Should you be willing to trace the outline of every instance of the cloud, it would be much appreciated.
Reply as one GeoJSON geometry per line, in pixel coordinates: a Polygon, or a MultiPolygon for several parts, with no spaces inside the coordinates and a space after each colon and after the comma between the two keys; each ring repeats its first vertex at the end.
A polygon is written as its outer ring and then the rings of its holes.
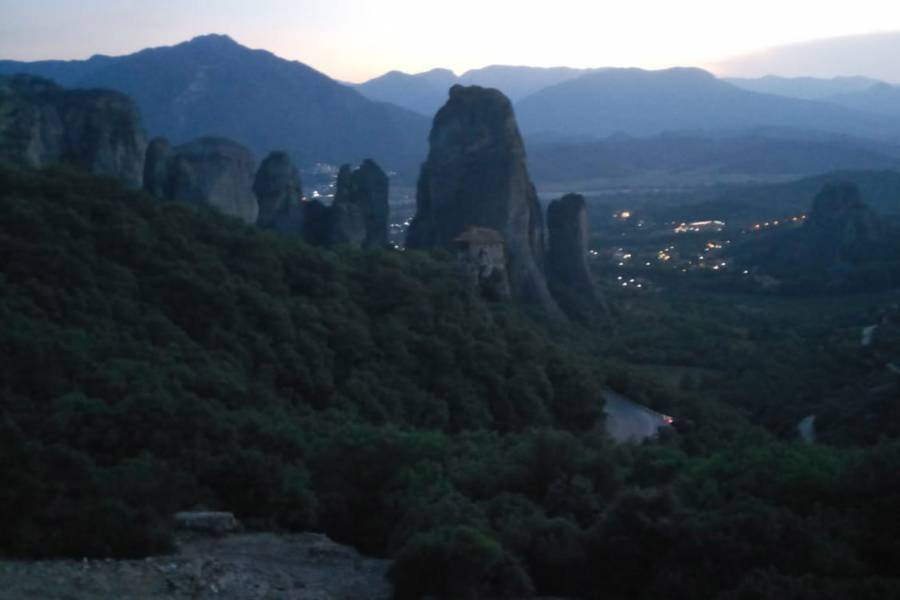
{"type": "Polygon", "coordinates": [[[900,31],[838,37],[781,46],[732,58],[709,66],[716,74],[739,77],[758,77],[767,75],[828,77],[859,75],[892,82],[900,82],[900,63],[897,59],[900,54],[900,31]]]}

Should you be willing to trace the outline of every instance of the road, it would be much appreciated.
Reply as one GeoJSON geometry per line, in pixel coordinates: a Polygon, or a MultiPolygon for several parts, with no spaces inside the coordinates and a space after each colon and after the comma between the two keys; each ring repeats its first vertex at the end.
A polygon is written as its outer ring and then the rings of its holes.
{"type": "Polygon", "coordinates": [[[607,431],[612,438],[620,443],[631,442],[641,442],[656,435],[660,429],[671,425],[671,419],[637,403],[610,389],[604,389],[604,396],[606,403],[605,410],[607,414],[606,425],[607,431]]]}

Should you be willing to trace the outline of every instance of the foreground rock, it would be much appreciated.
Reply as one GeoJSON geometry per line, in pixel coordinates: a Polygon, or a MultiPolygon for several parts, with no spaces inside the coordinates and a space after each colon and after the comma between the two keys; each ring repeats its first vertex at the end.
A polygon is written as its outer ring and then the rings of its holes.
{"type": "Polygon", "coordinates": [[[387,175],[373,160],[365,160],[355,171],[347,164],[340,168],[335,187],[334,201],[329,207],[319,201],[313,201],[306,204],[305,215],[305,237],[310,243],[329,246],[342,245],[365,249],[383,247],[388,244],[389,184],[387,175]]]}
{"type": "Polygon", "coordinates": [[[430,148],[428,158],[421,171],[417,190],[417,212],[408,232],[407,247],[414,249],[441,248],[453,251],[455,240],[472,226],[498,231],[503,236],[508,261],[509,287],[514,298],[539,305],[552,316],[562,316],[559,308],[549,293],[543,269],[544,253],[543,218],[535,190],[527,171],[524,146],[509,100],[499,91],[477,87],[453,86],[449,100],[435,117],[429,140],[430,148]]]}
{"type": "Polygon", "coordinates": [[[162,199],[211,207],[227,215],[236,217],[250,224],[256,223],[259,210],[259,205],[253,191],[256,163],[254,156],[246,147],[225,138],[206,137],[173,148],[163,139],[153,140],[148,148],[144,173],[144,189],[162,199]]]}
{"type": "Polygon", "coordinates": [[[577,194],[568,194],[562,198],[551,202],[547,210],[548,242],[547,271],[551,291],[559,304],[572,318],[585,318],[590,316],[598,306],[598,294],[588,265],[588,255],[590,238],[588,216],[584,197],[577,194]]]}
{"type": "Polygon", "coordinates": [[[184,599],[282,600],[287,599],[320,600],[388,600],[392,592],[386,577],[389,561],[365,558],[349,547],[338,545],[325,536],[314,534],[291,535],[253,534],[181,541],[175,555],[130,561],[76,561],[0,562],[0,598],[39,598],[43,600],[100,600],[134,598],[143,600],[184,599]]]}
{"type": "Polygon", "coordinates": [[[112,177],[131,187],[141,187],[146,142],[138,110],[130,98],[121,93],[102,90],[66,90],[45,79],[22,75],[0,78],[0,162],[20,167],[39,168],[57,165],[69,165],[96,175],[112,177]]]}

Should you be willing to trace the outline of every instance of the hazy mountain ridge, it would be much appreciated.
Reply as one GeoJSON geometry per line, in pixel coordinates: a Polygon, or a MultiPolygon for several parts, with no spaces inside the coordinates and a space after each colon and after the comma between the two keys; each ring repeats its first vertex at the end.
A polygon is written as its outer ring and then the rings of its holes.
{"type": "Polygon", "coordinates": [[[759,78],[736,78],[725,77],[721,80],[736,86],[752,92],[771,94],[807,100],[826,100],[834,96],[865,91],[874,85],[884,83],[879,80],[867,77],[853,76],[829,78],[801,77],[784,77],[773,75],[769,75],[759,78]]]}
{"type": "Polygon", "coordinates": [[[821,102],[795,99],[746,91],[718,79],[708,72],[694,68],[676,68],[659,71],[647,71],[639,69],[612,69],[589,73],[573,80],[550,87],[528,97],[517,104],[517,112],[524,132],[552,132],[603,136],[619,133],[642,135],[695,130],[710,132],[771,126],[878,137],[900,134],[900,124],[890,119],[858,112],[821,102]]]}
{"type": "Polygon", "coordinates": [[[825,100],[851,109],[895,117],[900,116],[900,88],[884,83],[877,83],[864,90],[832,96],[825,100]]]}
{"type": "Polygon", "coordinates": [[[434,69],[427,72],[415,74],[409,74],[398,71],[392,71],[364,83],[353,86],[362,94],[369,99],[382,102],[389,102],[427,116],[432,116],[446,100],[449,88],[458,82],[459,78],[453,72],[446,69],[434,69]]]}
{"type": "Polygon", "coordinates": [[[284,148],[304,167],[319,161],[334,163],[357,162],[370,157],[381,160],[392,169],[412,169],[423,156],[428,123],[423,117],[392,105],[373,102],[303,63],[284,60],[266,51],[245,48],[226,36],[208,35],[171,47],[152,48],[122,57],[95,57],[87,61],[1,62],[0,72],[27,72],[54,78],[60,83],[82,87],[106,87],[126,93],[136,100],[151,135],[163,135],[177,143],[209,134],[237,139],[262,155],[274,148],[284,148]]]}
{"type": "Polygon", "coordinates": [[[521,66],[494,65],[482,68],[470,70],[459,76],[447,69],[434,69],[423,73],[409,74],[398,71],[392,71],[353,87],[370,99],[392,103],[430,117],[446,102],[448,89],[455,84],[467,86],[474,85],[498,89],[515,102],[552,85],[571,80],[591,71],[591,69],[577,69],[566,67],[554,67],[548,68],[521,66]]]}
{"type": "Polygon", "coordinates": [[[828,79],[824,78],[804,77],[789,78],[769,75],[761,78],[726,78],[722,80],[746,90],[783,96],[800,99],[817,100],[840,106],[856,111],[893,117],[900,116],[900,87],[876,79],[865,77],[839,77],[828,79]]]}
{"type": "Polygon", "coordinates": [[[696,162],[703,153],[709,164],[695,166],[717,172],[776,172],[803,175],[835,169],[892,168],[890,153],[869,149],[860,154],[831,144],[786,143],[816,131],[872,137],[900,132],[900,122],[889,114],[894,88],[864,88],[872,79],[852,77],[831,80],[771,78],[743,81],[742,86],[767,84],[772,91],[799,88],[802,96],[833,94],[824,100],[813,101],[747,91],[698,69],[663,70],[543,68],[492,66],[458,75],[444,68],[413,75],[394,71],[352,89],[301,63],[283,60],[268,52],[244,48],[226,36],[211,35],[171,47],[153,48],[123,57],[95,56],[85,61],[0,62],[0,72],[28,71],[68,85],[113,88],[133,96],[152,135],[165,135],[176,144],[210,134],[236,139],[262,157],[272,149],[285,148],[303,169],[321,161],[336,164],[372,158],[410,178],[424,156],[429,117],[446,101],[448,88],[457,81],[499,88],[517,103],[516,109],[528,146],[541,149],[531,157],[539,178],[559,180],[561,172],[584,171],[610,148],[625,150],[626,157],[613,152],[598,171],[630,171],[642,163],[649,168],[672,168],[663,152],[646,151],[660,159],[655,162],[647,157],[622,165],[635,158],[635,143],[609,140],[594,144],[592,140],[620,133],[648,137],[674,131],[683,136],[745,136],[742,132],[781,129],[779,142],[749,144],[750,155],[742,165],[736,155],[718,156],[723,142],[708,142],[706,150],[691,149],[687,156],[696,162]],[[549,147],[560,149],[559,156],[572,156],[571,165],[546,152],[549,147]],[[576,147],[587,151],[587,156],[572,155],[576,147]],[[772,151],[768,159],[759,152],[772,151]]]}

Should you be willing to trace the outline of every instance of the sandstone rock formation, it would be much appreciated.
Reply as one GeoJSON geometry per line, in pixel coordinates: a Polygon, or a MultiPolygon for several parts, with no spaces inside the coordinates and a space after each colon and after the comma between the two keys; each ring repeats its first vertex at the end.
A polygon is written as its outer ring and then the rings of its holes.
{"type": "Polygon", "coordinates": [[[563,197],[550,203],[547,213],[548,241],[547,272],[551,292],[557,301],[570,317],[586,319],[597,305],[599,298],[588,264],[589,236],[589,221],[584,197],[577,194],[568,194],[563,197]]]}
{"type": "Polygon", "coordinates": [[[587,294],[594,295],[594,287],[588,264],[589,226],[586,204],[583,196],[576,194],[568,194],[563,197],[550,203],[547,212],[548,242],[547,268],[548,276],[564,285],[574,288],[587,294]]]}
{"type": "Polygon", "coordinates": [[[335,245],[345,244],[361,248],[366,236],[364,206],[353,189],[353,172],[350,165],[341,165],[335,185],[335,194],[333,202],[330,208],[330,216],[328,230],[325,236],[328,244],[335,245]]]}
{"type": "Polygon", "coordinates": [[[758,269],[765,275],[776,279],[764,284],[770,288],[781,287],[805,292],[823,290],[847,290],[876,289],[892,281],[890,264],[900,262],[900,251],[888,226],[862,199],[858,187],[852,183],[827,183],[815,198],[806,222],[800,227],[774,232],[736,246],[731,254],[745,268],[758,269]]]}
{"type": "Polygon", "coordinates": [[[164,140],[153,140],[148,149],[144,174],[144,189],[165,200],[210,206],[225,214],[239,218],[247,223],[256,223],[259,207],[253,189],[255,170],[255,158],[249,150],[234,141],[222,138],[207,137],[173,148],[164,140]]]}
{"type": "Polygon", "coordinates": [[[387,176],[373,160],[365,160],[358,169],[354,170],[348,165],[343,165],[340,169],[335,186],[335,196],[331,205],[327,206],[316,200],[307,203],[305,210],[305,221],[304,236],[309,243],[324,245],[348,245],[359,248],[374,248],[386,246],[388,242],[388,197],[389,185],[387,176]]]}
{"type": "Polygon", "coordinates": [[[367,159],[354,171],[347,165],[341,166],[336,185],[336,191],[333,207],[333,228],[330,241],[335,244],[348,243],[352,245],[367,248],[381,247],[387,245],[388,237],[388,199],[389,185],[387,176],[374,161],[367,159]]]}
{"type": "Polygon", "coordinates": [[[367,158],[351,176],[351,198],[354,202],[362,203],[365,225],[366,237],[363,243],[364,248],[373,248],[388,246],[389,194],[389,184],[388,175],[373,161],[367,158]]]}
{"type": "Polygon", "coordinates": [[[454,240],[457,262],[462,277],[470,287],[480,290],[482,294],[491,299],[507,299],[510,295],[504,237],[497,230],[475,227],[470,227],[454,240]]]}
{"type": "Polygon", "coordinates": [[[884,229],[875,212],[863,202],[858,187],[851,183],[832,183],[826,185],[813,201],[813,206],[805,227],[829,238],[834,246],[845,246],[880,242],[884,235],[884,229]]]}
{"type": "Polygon", "coordinates": [[[303,208],[301,204],[302,190],[299,173],[286,152],[273,152],[263,161],[256,175],[253,187],[259,206],[257,224],[261,227],[285,233],[302,234],[303,228],[303,208]]]}
{"type": "Polygon", "coordinates": [[[72,166],[97,175],[113,177],[132,187],[140,187],[146,143],[139,113],[131,99],[121,93],[102,90],[66,90],[47,80],[24,75],[0,78],[0,162],[22,167],[39,168],[60,164],[72,166]]]}
{"type": "Polygon", "coordinates": [[[453,242],[469,227],[482,227],[499,231],[505,242],[511,293],[514,298],[540,305],[551,316],[560,316],[561,312],[549,292],[543,270],[544,253],[543,220],[536,193],[527,171],[524,146],[509,100],[500,91],[476,87],[453,86],[448,101],[435,118],[429,139],[430,147],[428,158],[421,171],[417,190],[417,212],[407,236],[407,247],[414,249],[439,247],[453,250],[453,242]]]}

